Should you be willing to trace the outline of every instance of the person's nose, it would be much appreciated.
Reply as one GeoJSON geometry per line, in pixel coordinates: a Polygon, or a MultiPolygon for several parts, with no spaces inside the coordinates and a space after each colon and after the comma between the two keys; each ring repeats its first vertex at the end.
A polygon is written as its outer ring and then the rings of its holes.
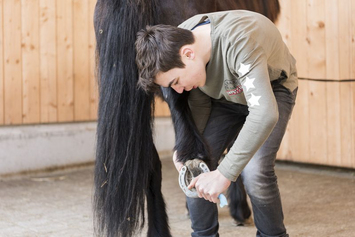
{"type": "Polygon", "coordinates": [[[184,87],[179,85],[173,85],[172,87],[176,92],[180,94],[183,93],[184,89],[184,87]]]}

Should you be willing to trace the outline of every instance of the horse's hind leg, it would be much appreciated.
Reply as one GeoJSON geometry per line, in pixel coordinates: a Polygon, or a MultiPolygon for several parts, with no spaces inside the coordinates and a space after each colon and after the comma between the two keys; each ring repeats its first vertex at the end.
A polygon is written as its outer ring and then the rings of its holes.
{"type": "Polygon", "coordinates": [[[157,152],[155,148],[152,154],[152,163],[153,161],[152,168],[150,174],[149,187],[147,191],[148,230],[147,237],[169,237],[171,236],[168,223],[168,217],[166,213],[165,204],[161,190],[162,176],[161,168],[162,168],[160,159],[157,152]]]}
{"type": "Polygon", "coordinates": [[[247,196],[244,185],[243,184],[241,176],[239,176],[236,182],[232,182],[228,190],[229,204],[230,213],[236,222],[237,225],[244,225],[245,221],[251,216],[251,211],[247,202],[247,196]]]}

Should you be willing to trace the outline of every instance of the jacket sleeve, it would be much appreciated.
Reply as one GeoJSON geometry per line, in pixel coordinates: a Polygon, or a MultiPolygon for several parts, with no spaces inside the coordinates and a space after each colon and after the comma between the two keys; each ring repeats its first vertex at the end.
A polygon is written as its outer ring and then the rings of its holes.
{"type": "Polygon", "coordinates": [[[249,113],[243,126],[235,142],[228,153],[218,167],[218,170],[227,178],[232,181],[235,181],[249,161],[266,140],[272,131],[278,120],[278,106],[272,90],[268,72],[267,58],[263,52],[262,48],[256,46],[252,44],[246,44],[242,47],[238,46],[232,46],[227,54],[227,58],[230,69],[239,79],[243,88],[243,92],[247,102],[249,113]]]}

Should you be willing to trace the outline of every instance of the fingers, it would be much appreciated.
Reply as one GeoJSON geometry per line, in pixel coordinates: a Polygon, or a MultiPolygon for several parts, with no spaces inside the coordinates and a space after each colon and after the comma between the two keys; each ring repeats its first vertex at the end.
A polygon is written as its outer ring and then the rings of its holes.
{"type": "Polygon", "coordinates": [[[209,193],[201,192],[202,196],[204,199],[214,203],[217,203],[218,201],[218,195],[209,193]]]}
{"type": "Polygon", "coordinates": [[[207,187],[203,184],[203,178],[200,177],[204,175],[202,174],[192,180],[188,187],[188,189],[191,189],[195,187],[196,191],[197,191],[198,197],[203,198],[211,202],[216,203],[218,202],[218,194],[212,191],[207,187]]]}
{"type": "Polygon", "coordinates": [[[203,191],[205,190],[199,190],[201,191],[197,191],[200,198],[204,198],[205,200],[215,203],[219,202],[218,201],[218,195],[207,192],[203,191]]]}
{"type": "Polygon", "coordinates": [[[212,195],[211,198],[211,202],[216,203],[218,203],[219,199],[218,200],[218,195],[212,195]]]}
{"type": "Polygon", "coordinates": [[[195,187],[195,185],[198,180],[200,176],[195,177],[197,178],[192,179],[191,183],[189,184],[188,189],[190,190],[195,187]]]}

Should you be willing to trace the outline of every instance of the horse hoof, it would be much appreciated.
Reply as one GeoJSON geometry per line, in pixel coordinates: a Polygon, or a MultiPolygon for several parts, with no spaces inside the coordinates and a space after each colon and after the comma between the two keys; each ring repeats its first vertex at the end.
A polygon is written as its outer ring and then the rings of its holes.
{"type": "Polygon", "coordinates": [[[234,223],[237,227],[241,227],[245,226],[244,222],[235,221],[234,223]]]}
{"type": "Polygon", "coordinates": [[[253,224],[253,220],[250,216],[249,218],[244,220],[245,221],[240,221],[234,220],[234,225],[238,227],[240,227],[249,226],[253,224]]]}

